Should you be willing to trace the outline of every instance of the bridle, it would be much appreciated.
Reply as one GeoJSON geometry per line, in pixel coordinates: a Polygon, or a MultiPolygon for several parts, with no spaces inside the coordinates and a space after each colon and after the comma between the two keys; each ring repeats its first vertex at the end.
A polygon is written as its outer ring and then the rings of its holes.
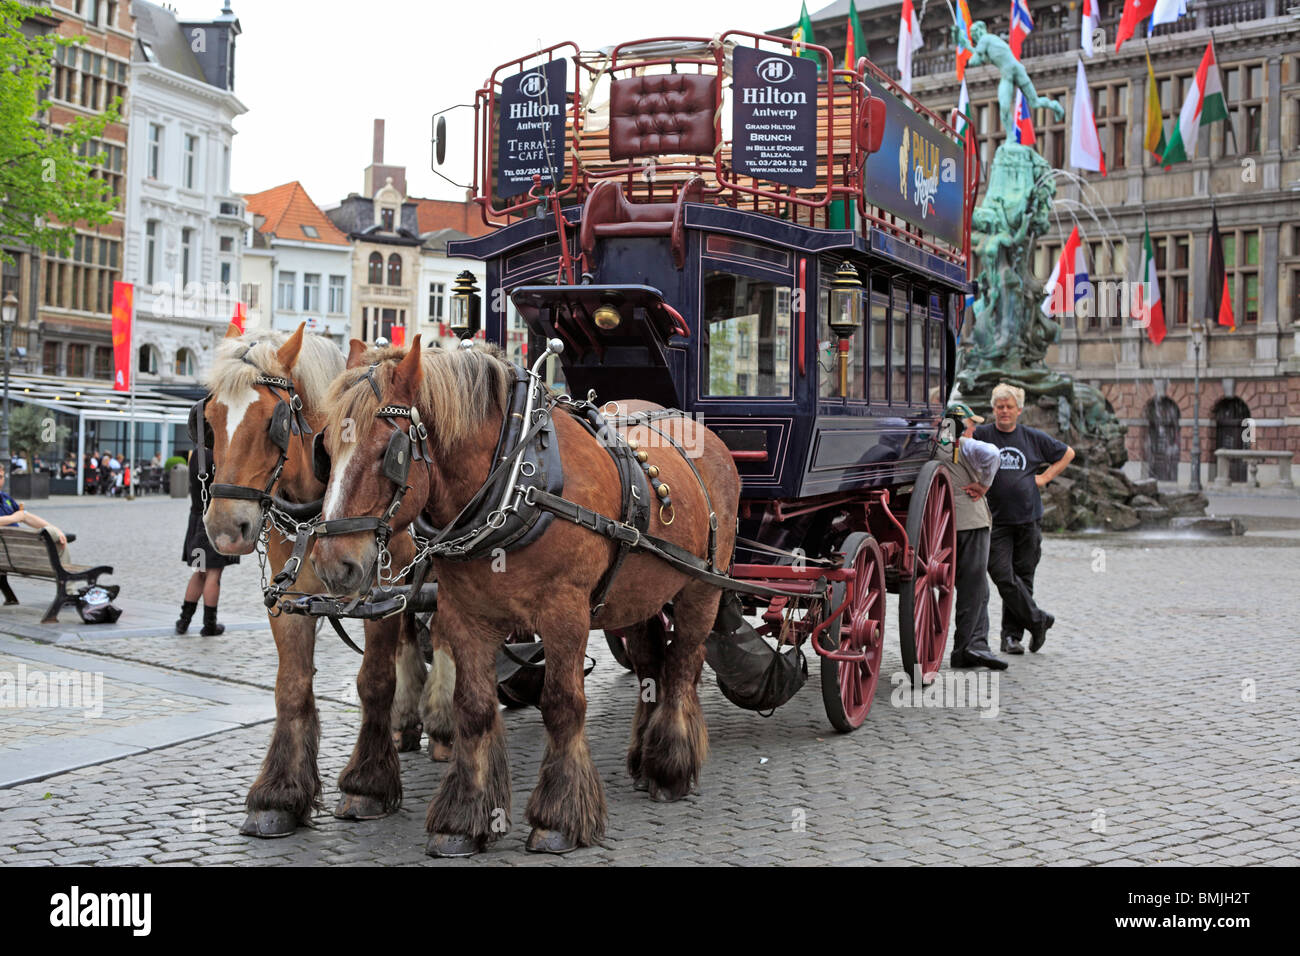
{"type": "MultiPolygon", "coordinates": [[[[395,575],[391,573],[391,555],[387,547],[393,533],[391,524],[411,487],[408,480],[412,460],[422,461],[431,482],[432,478],[431,456],[428,444],[428,432],[415,405],[383,404],[374,416],[385,421],[393,428],[381,464],[381,474],[394,484],[394,495],[382,514],[322,520],[313,525],[312,534],[323,537],[373,531],[378,548],[376,575],[377,582],[382,589],[403,578],[418,560],[414,561],[395,575]],[[410,423],[405,430],[397,422],[402,419],[410,423]]],[[[327,461],[322,461],[323,446],[318,437],[313,449],[313,464],[318,476],[322,470],[328,471],[327,461]]],[[[364,377],[379,400],[383,399],[373,373],[378,365],[370,366],[364,377]]]]}

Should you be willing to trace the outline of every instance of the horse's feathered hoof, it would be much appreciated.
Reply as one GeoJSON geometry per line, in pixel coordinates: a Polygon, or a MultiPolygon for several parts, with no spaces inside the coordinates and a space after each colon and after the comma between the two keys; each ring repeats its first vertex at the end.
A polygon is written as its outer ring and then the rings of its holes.
{"type": "Polygon", "coordinates": [[[394,742],[399,753],[420,751],[421,747],[422,727],[418,725],[412,728],[406,728],[394,734],[394,742]]]}
{"type": "Polygon", "coordinates": [[[435,762],[447,762],[451,760],[453,749],[451,745],[431,737],[428,750],[430,759],[435,762]]]}
{"type": "Polygon", "coordinates": [[[484,847],[484,842],[482,838],[477,838],[467,834],[431,833],[426,846],[426,854],[433,857],[448,858],[458,858],[472,856],[482,851],[484,847]]]}
{"type": "Polygon", "coordinates": [[[651,797],[655,802],[664,803],[671,803],[679,801],[688,795],[690,791],[689,785],[673,788],[664,787],[651,782],[649,786],[651,797]]]}
{"type": "Polygon", "coordinates": [[[526,851],[536,853],[548,853],[560,855],[568,853],[578,848],[578,844],[560,831],[545,829],[539,827],[532,830],[526,844],[526,851]]]}
{"type": "Polygon", "coordinates": [[[241,834],[265,839],[287,837],[296,830],[298,823],[297,814],[285,809],[263,809],[250,812],[240,829],[241,834]]]}
{"type": "Polygon", "coordinates": [[[642,776],[641,776],[634,779],[634,790],[638,792],[647,792],[650,787],[648,779],[642,776]]]}
{"type": "Polygon", "coordinates": [[[336,818],[347,820],[370,820],[383,818],[388,815],[382,800],[369,795],[349,794],[345,793],[340,796],[333,813],[336,818]]]}

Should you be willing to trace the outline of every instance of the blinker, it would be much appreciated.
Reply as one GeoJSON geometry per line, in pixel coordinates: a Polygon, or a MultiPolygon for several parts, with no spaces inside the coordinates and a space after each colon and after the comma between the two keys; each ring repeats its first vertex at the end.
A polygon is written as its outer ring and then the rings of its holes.
{"type": "Polygon", "coordinates": [[[383,476],[400,486],[406,485],[410,464],[410,438],[403,432],[398,430],[393,433],[386,449],[381,468],[383,476]]]}
{"type": "Polygon", "coordinates": [[[324,442],[324,428],[313,438],[312,456],[313,473],[316,479],[322,483],[327,484],[329,479],[331,461],[324,442]]]}

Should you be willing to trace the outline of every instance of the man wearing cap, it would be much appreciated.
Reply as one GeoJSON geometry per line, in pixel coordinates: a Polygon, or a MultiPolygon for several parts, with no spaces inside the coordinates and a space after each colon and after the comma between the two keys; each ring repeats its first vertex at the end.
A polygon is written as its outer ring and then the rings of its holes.
{"type": "Polygon", "coordinates": [[[985,496],[999,468],[999,448],[973,438],[975,426],[984,421],[962,402],[953,402],[948,407],[934,454],[947,470],[953,486],[956,536],[956,615],[951,667],[986,667],[1002,671],[1008,664],[995,655],[988,644],[988,606],[989,588],[987,574],[992,518],[985,496]]]}
{"type": "Polygon", "coordinates": [[[989,570],[1002,598],[1001,640],[1003,653],[1024,654],[1022,639],[1026,628],[1030,634],[1030,651],[1038,653],[1055,618],[1037,605],[1033,593],[1035,572],[1041,556],[1041,521],[1043,510],[1040,491],[1072,461],[1076,452],[1069,446],[1043,431],[1017,424],[1024,405],[1024,390],[1001,382],[991,393],[994,422],[979,426],[974,437],[999,447],[1001,465],[988,495],[993,521],[990,543],[989,570]]]}

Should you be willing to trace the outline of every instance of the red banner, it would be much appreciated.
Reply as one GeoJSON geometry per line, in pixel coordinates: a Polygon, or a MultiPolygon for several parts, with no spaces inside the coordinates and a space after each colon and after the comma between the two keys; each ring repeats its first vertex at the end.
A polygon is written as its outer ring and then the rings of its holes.
{"type": "Polygon", "coordinates": [[[395,347],[400,347],[404,345],[405,337],[405,326],[393,326],[391,329],[391,344],[395,347]]]}
{"type": "Polygon", "coordinates": [[[241,336],[244,332],[246,323],[247,313],[245,304],[241,301],[236,303],[234,314],[231,319],[231,323],[236,326],[241,336]]]}
{"type": "Polygon", "coordinates": [[[133,287],[131,283],[115,282],[113,288],[111,333],[114,352],[114,390],[125,392],[131,388],[132,361],[133,287]]]}

